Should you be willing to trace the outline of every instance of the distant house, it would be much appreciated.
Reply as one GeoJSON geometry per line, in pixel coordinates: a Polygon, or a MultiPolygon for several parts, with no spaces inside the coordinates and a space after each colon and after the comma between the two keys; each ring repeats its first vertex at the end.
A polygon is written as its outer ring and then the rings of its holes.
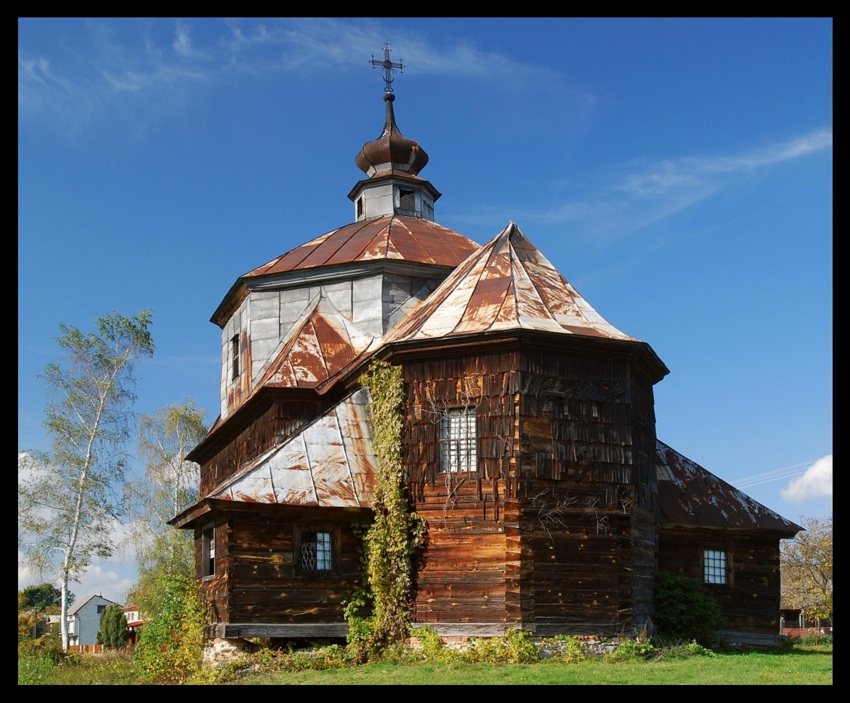
{"type": "Polygon", "coordinates": [[[782,635],[789,636],[800,636],[813,633],[817,631],[823,634],[832,634],[832,623],[831,619],[826,618],[819,620],[808,616],[805,609],[783,605],[780,608],[780,630],[782,635]]]}
{"type": "Polygon", "coordinates": [[[128,604],[123,607],[123,612],[127,622],[128,634],[129,636],[127,642],[127,646],[134,646],[138,639],[139,631],[144,623],[136,604],[128,604]]]}
{"type": "Polygon", "coordinates": [[[67,615],[69,639],[69,645],[97,645],[97,636],[100,629],[100,616],[109,605],[121,605],[99,595],[93,595],[81,599],[70,608],[67,615]]]}

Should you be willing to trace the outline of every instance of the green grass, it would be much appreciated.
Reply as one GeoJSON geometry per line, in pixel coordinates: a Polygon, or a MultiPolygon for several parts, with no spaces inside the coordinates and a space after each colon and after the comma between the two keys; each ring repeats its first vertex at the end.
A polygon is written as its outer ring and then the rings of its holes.
{"type": "MultiPolygon", "coordinates": [[[[247,675],[221,685],[600,685],[833,685],[833,643],[817,644],[799,642],[781,650],[712,653],[708,655],[685,656],[681,652],[657,651],[648,658],[628,657],[618,661],[612,657],[595,657],[571,663],[553,658],[530,664],[507,664],[473,663],[464,661],[400,663],[379,663],[321,670],[283,671],[247,675]]],[[[135,685],[143,683],[135,677],[131,655],[110,654],[68,657],[58,665],[47,655],[40,654],[33,656],[18,656],[18,683],[34,685],[135,685]]]]}
{"type": "Polygon", "coordinates": [[[405,664],[369,664],[351,668],[314,671],[279,672],[249,676],[226,685],[709,685],[832,685],[832,645],[813,647],[796,647],[793,651],[732,653],[682,658],[638,659],[614,661],[604,658],[596,658],[574,663],[547,661],[531,664],[498,664],[461,662],[405,664]]]}

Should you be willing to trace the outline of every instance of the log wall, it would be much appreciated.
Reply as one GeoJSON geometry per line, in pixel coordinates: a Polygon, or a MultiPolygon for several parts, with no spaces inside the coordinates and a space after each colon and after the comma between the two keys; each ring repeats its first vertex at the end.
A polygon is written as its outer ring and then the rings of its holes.
{"type": "Polygon", "coordinates": [[[779,630],[780,567],[778,541],[775,536],[756,537],[704,530],[662,530],[659,540],[659,568],[683,576],[702,579],[702,555],[705,549],[724,550],[727,554],[728,584],[707,584],[708,592],[717,600],[728,623],[723,629],[775,635],[779,630]]]}
{"type": "Polygon", "coordinates": [[[315,512],[303,509],[279,509],[270,505],[272,509],[231,513],[217,524],[218,535],[224,537],[217,542],[216,575],[201,580],[207,595],[207,601],[215,604],[215,621],[219,623],[274,623],[283,624],[344,623],[343,604],[362,584],[361,542],[354,533],[353,524],[368,520],[368,511],[325,508],[321,512],[321,521],[316,521],[315,512]],[[333,534],[334,554],[334,570],[328,573],[304,572],[299,568],[298,533],[300,529],[324,531],[333,534]]]}

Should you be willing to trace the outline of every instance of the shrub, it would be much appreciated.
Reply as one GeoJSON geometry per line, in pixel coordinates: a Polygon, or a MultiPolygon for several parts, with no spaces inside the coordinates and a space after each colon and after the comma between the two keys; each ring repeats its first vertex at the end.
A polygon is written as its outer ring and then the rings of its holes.
{"type": "Polygon", "coordinates": [[[204,607],[193,579],[182,576],[166,576],[165,595],[161,601],[160,612],[142,629],[135,653],[134,663],[139,676],[148,682],[163,684],[202,683],[215,678],[215,673],[210,669],[205,670],[203,660],[205,617],[204,607]]]}
{"type": "Polygon", "coordinates": [[[462,651],[462,658],[471,662],[509,663],[533,663],[539,661],[541,657],[541,651],[532,640],[532,633],[514,628],[509,628],[502,637],[474,638],[470,641],[470,646],[462,651]]]}
{"type": "Polygon", "coordinates": [[[106,647],[125,647],[128,637],[127,621],[122,608],[118,605],[108,605],[101,614],[100,621],[100,630],[97,636],[98,643],[102,644],[106,647]]]}
{"type": "Polygon", "coordinates": [[[717,630],[726,623],[719,605],[707,592],[704,584],[700,579],[681,576],[661,570],[656,576],[654,621],[659,635],[664,637],[696,642],[710,647],[718,642],[717,630]]]}
{"type": "Polygon", "coordinates": [[[422,658],[432,662],[449,661],[453,659],[456,652],[444,646],[438,634],[433,626],[424,626],[415,629],[414,635],[419,641],[421,646],[420,650],[422,658]]]}
{"type": "Polygon", "coordinates": [[[582,661],[587,658],[580,641],[577,637],[563,635],[559,635],[546,642],[550,642],[560,661],[572,663],[582,661]]]}
{"type": "Polygon", "coordinates": [[[653,656],[656,652],[656,648],[651,639],[643,635],[633,638],[625,638],[620,641],[615,651],[609,655],[610,661],[621,661],[629,659],[647,659],[653,656]]]}
{"type": "Polygon", "coordinates": [[[18,663],[18,685],[33,685],[46,684],[50,683],[55,673],[57,665],[50,654],[46,652],[21,653],[19,650],[18,663]]]}
{"type": "Polygon", "coordinates": [[[56,633],[49,633],[38,638],[24,640],[18,643],[18,656],[21,657],[46,655],[50,657],[54,663],[61,663],[68,655],[62,651],[61,636],[56,633]]]}

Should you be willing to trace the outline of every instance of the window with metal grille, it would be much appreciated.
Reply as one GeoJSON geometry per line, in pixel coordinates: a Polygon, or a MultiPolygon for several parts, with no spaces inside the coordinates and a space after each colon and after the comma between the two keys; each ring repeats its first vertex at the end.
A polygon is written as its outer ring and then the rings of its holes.
{"type": "Polygon", "coordinates": [[[477,454],[476,417],[474,408],[454,408],[447,411],[442,417],[440,443],[441,454],[440,461],[440,471],[447,472],[469,472],[477,470],[477,454]]]}
{"type": "Polygon", "coordinates": [[[712,550],[706,549],[703,556],[704,568],[704,582],[712,584],[727,584],[727,563],[726,552],[717,550],[712,550]]]}
{"type": "Polygon", "coordinates": [[[329,571],[333,568],[332,545],[331,534],[327,532],[303,532],[301,538],[301,568],[306,571],[329,571]]]}

